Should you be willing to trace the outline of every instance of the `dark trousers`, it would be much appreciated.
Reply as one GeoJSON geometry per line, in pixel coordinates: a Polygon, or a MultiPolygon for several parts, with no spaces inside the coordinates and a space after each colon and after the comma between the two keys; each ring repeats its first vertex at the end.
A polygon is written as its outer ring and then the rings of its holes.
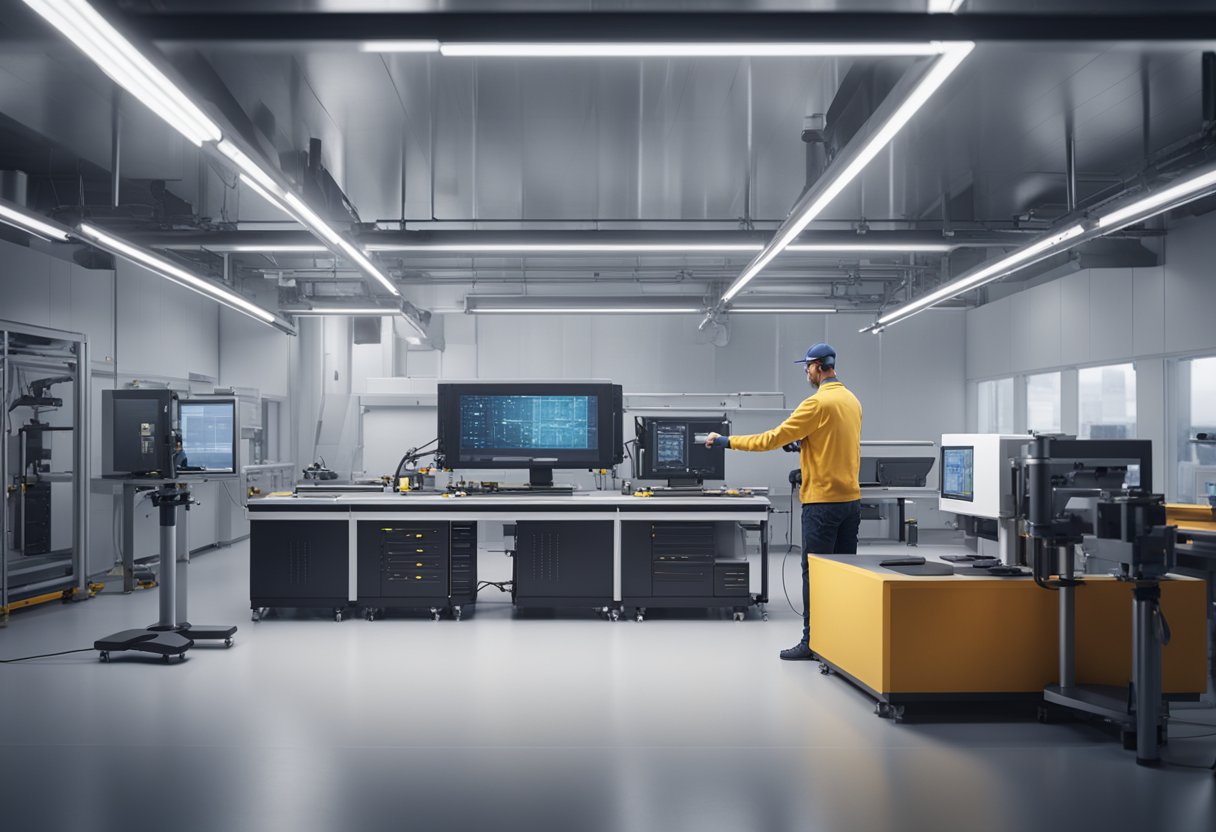
{"type": "Polygon", "coordinates": [[[802,505],[803,556],[802,561],[802,595],[804,611],[803,641],[809,644],[809,584],[806,554],[856,554],[861,513],[859,500],[839,503],[811,503],[802,505]]]}

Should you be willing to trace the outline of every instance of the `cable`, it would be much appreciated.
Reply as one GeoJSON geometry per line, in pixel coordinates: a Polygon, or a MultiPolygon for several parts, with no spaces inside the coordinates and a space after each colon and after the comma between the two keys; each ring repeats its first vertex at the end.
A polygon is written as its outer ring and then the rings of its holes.
{"type": "Polygon", "coordinates": [[[0,663],[6,664],[26,661],[36,659],[86,652],[93,652],[96,648],[81,648],[79,649],[68,650],[8,659],[0,659],[0,663]]]}
{"type": "Polygon", "coordinates": [[[479,581],[475,593],[479,593],[483,589],[494,587],[499,591],[505,593],[511,592],[513,588],[513,581],[508,580],[503,582],[485,581],[479,581]]]}
{"type": "Polygon", "coordinates": [[[782,582],[783,592],[790,608],[795,614],[801,617],[805,616],[805,611],[801,611],[795,608],[789,597],[786,582],[786,566],[790,552],[788,548],[782,560],[782,582]]]}

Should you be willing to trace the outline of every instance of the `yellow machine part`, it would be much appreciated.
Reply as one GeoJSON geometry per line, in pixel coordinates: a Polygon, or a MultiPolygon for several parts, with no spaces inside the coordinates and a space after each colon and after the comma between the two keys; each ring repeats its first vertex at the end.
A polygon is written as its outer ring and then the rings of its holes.
{"type": "Polygon", "coordinates": [[[0,607],[0,615],[7,615],[16,610],[35,606],[56,601],[69,600],[74,594],[74,589],[60,590],[11,602],[7,605],[0,607]]]}
{"type": "MultiPolygon", "coordinates": [[[[811,555],[809,559],[811,650],[877,693],[944,694],[1032,693],[1058,681],[1058,594],[1042,589],[1029,580],[965,577],[926,577],[884,573],[811,555]]],[[[1131,586],[1107,577],[1089,576],[1076,593],[1076,669],[1079,683],[1124,686],[1131,676],[1131,586]]],[[[1163,684],[1166,694],[1199,694],[1206,690],[1206,588],[1203,581],[1175,576],[1162,583],[1162,607],[1172,631],[1172,641],[1163,650],[1163,684]]]]}
{"type": "Polygon", "coordinates": [[[1175,504],[1166,504],[1167,520],[1168,524],[1177,526],[1181,530],[1192,529],[1206,531],[1216,531],[1216,507],[1209,505],[1175,504]]]}

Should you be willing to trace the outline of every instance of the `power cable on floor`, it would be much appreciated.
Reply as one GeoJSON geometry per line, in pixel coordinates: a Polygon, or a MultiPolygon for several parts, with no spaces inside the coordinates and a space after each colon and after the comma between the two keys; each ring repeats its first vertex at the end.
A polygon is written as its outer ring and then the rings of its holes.
{"type": "Polygon", "coordinates": [[[95,648],[81,648],[76,649],[14,658],[8,659],[0,659],[0,663],[4,664],[20,662],[36,659],[86,652],[93,652],[95,648]]]}

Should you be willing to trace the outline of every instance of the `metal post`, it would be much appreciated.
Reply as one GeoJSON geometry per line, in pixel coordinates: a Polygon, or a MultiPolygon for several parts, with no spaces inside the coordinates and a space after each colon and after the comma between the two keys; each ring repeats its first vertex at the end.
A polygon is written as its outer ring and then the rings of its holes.
{"type": "Polygon", "coordinates": [[[120,108],[122,93],[116,90],[112,102],[112,112],[111,169],[112,207],[118,208],[120,204],[120,167],[122,118],[120,108]]]}
{"type": "Polygon", "coordinates": [[[73,431],[74,449],[73,471],[74,503],[73,538],[74,566],[76,570],[76,591],[73,597],[77,602],[88,599],[89,569],[89,515],[91,492],[90,488],[91,380],[90,354],[87,339],[82,336],[76,345],[77,364],[74,385],[75,427],[73,431]]]}
{"type": "Polygon", "coordinates": [[[1066,207],[1069,214],[1073,213],[1077,207],[1077,184],[1075,136],[1070,119],[1067,126],[1066,145],[1066,207]]]}
{"type": "Polygon", "coordinates": [[[189,623],[187,606],[189,562],[190,554],[188,536],[189,500],[177,509],[176,548],[176,573],[175,577],[176,593],[175,623],[178,628],[188,627],[189,623]]]}
{"type": "Polygon", "coordinates": [[[138,488],[134,483],[124,481],[122,489],[122,497],[121,516],[123,525],[122,534],[122,550],[121,554],[123,573],[123,593],[131,593],[134,589],[134,536],[134,509],[138,488]]]}
{"type": "Polygon", "coordinates": [[[172,495],[172,486],[163,486],[159,489],[160,547],[159,593],[160,615],[158,623],[151,629],[160,630],[172,630],[176,623],[175,605],[176,601],[176,511],[177,507],[172,495]]]}
{"type": "Polygon", "coordinates": [[[1061,559],[1059,575],[1066,584],[1059,589],[1060,602],[1059,665],[1060,684],[1061,692],[1067,695],[1075,688],[1075,595],[1076,587],[1066,583],[1074,577],[1074,547],[1070,544],[1055,550],[1057,556],[1061,559]]]}
{"type": "Polygon", "coordinates": [[[1155,617],[1158,613],[1159,585],[1139,586],[1134,589],[1133,613],[1133,682],[1135,689],[1137,763],[1141,765],[1157,765],[1160,761],[1157,730],[1159,725],[1162,693],[1161,646],[1156,634],[1155,617]]]}

